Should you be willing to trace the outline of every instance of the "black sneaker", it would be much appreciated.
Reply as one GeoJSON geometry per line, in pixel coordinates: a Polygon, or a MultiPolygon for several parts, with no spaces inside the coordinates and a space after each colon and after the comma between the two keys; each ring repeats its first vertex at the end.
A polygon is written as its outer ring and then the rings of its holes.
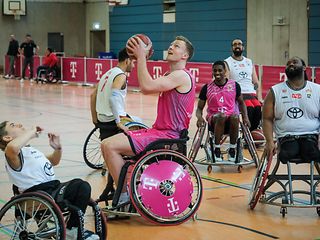
{"type": "Polygon", "coordinates": [[[215,148],[214,151],[214,156],[216,163],[218,161],[222,161],[221,155],[221,151],[220,148],[215,148]]]}

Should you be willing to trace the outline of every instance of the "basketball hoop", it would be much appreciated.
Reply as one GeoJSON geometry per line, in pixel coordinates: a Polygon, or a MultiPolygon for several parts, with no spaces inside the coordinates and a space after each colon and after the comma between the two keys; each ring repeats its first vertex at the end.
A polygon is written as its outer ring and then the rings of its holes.
{"type": "Polygon", "coordinates": [[[14,16],[14,20],[16,20],[16,21],[20,20],[20,15],[17,10],[12,10],[14,16]]]}
{"type": "Polygon", "coordinates": [[[109,12],[112,12],[114,7],[115,6],[116,6],[120,5],[121,1],[122,0],[109,0],[105,1],[109,4],[109,12]]]}

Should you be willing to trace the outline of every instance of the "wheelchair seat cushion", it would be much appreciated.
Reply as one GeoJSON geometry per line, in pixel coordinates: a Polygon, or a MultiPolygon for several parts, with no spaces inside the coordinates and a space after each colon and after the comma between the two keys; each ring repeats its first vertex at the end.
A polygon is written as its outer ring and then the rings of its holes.
{"type": "Polygon", "coordinates": [[[304,135],[294,136],[290,135],[280,138],[279,139],[279,152],[278,156],[280,161],[285,164],[289,161],[297,164],[300,163],[310,163],[311,161],[320,162],[320,152],[318,146],[318,136],[313,134],[308,134],[304,135]]]}

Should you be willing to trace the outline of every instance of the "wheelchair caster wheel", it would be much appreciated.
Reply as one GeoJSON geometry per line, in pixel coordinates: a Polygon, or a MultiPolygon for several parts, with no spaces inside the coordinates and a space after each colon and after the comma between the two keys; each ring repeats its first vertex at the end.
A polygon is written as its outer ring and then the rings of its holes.
{"type": "Polygon", "coordinates": [[[212,166],[210,164],[207,168],[208,173],[211,173],[212,171],[212,166]]]}
{"type": "Polygon", "coordinates": [[[105,176],[107,171],[106,169],[102,169],[101,174],[103,176],[105,176]]]}
{"type": "Polygon", "coordinates": [[[243,166],[241,165],[239,165],[237,169],[239,174],[240,172],[241,174],[243,166]]]}
{"type": "Polygon", "coordinates": [[[280,212],[281,213],[283,218],[284,218],[287,213],[287,208],[285,207],[281,207],[280,212]]]}

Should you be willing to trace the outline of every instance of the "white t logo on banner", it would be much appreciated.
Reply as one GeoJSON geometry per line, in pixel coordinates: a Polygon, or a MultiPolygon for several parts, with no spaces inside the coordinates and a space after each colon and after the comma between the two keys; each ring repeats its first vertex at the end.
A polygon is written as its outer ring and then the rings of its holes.
{"type": "Polygon", "coordinates": [[[199,76],[198,78],[199,74],[199,68],[190,68],[189,70],[195,79],[196,82],[199,82],[199,76]]]}
{"type": "Polygon", "coordinates": [[[77,71],[76,66],[77,68],[77,62],[70,62],[70,69],[71,67],[70,71],[72,74],[71,78],[72,76],[72,78],[76,78],[75,75],[75,74],[77,71]]]}
{"type": "Polygon", "coordinates": [[[282,81],[286,81],[287,79],[287,77],[285,73],[281,73],[280,71],[280,75],[279,73],[280,77],[279,78],[280,83],[282,81]]]}
{"type": "Polygon", "coordinates": [[[99,81],[101,77],[102,73],[102,63],[96,63],[95,66],[95,73],[97,76],[96,80],[99,81]]]}
{"type": "Polygon", "coordinates": [[[153,78],[155,79],[161,76],[162,76],[162,67],[160,66],[154,66],[153,69],[153,78]]]}

